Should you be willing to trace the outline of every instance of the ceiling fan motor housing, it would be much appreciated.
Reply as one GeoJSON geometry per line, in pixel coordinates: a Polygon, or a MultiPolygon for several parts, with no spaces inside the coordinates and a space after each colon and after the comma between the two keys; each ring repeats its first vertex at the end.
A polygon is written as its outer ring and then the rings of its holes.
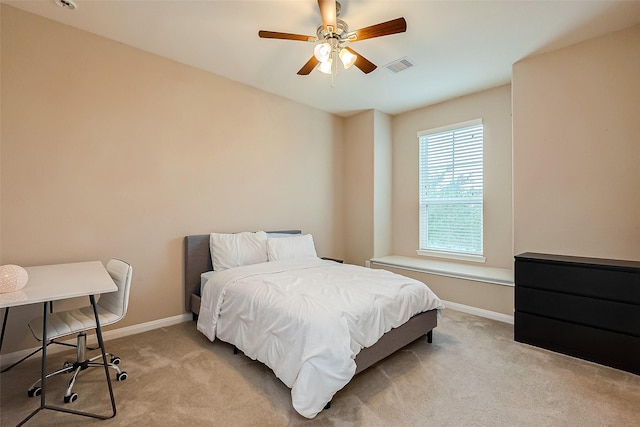
{"type": "MultiPolygon", "coordinates": [[[[326,27],[322,24],[318,27],[316,33],[319,40],[326,40],[330,38],[336,38],[342,41],[350,39],[349,28],[346,22],[340,19],[336,19],[336,28],[332,28],[331,26],[326,27]]],[[[356,35],[352,32],[353,36],[356,35]]]]}

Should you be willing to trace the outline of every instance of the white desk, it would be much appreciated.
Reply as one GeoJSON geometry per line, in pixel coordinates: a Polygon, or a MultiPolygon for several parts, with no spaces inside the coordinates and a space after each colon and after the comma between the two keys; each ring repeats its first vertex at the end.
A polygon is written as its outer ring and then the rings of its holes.
{"type": "Polygon", "coordinates": [[[18,425],[22,425],[42,409],[49,409],[102,419],[113,418],[117,412],[107,365],[106,357],[96,305],[95,295],[110,292],[117,291],[117,287],[100,261],[86,262],[41,266],[27,267],[28,279],[27,285],[20,291],[0,295],[0,308],[6,308],[37,303],[43,303],[43,331],[41,377],[41,405],[18,425]],[[96,324],[96,334],[101,350],[112,407],[112,415],[106,416],[71,410],[66,408],[46,405],[45,397],[46,381],[46,356],[47,340],[46,336],[49,304],[54,301],[78,297],[88,296],[93,307],[96,324]]]}

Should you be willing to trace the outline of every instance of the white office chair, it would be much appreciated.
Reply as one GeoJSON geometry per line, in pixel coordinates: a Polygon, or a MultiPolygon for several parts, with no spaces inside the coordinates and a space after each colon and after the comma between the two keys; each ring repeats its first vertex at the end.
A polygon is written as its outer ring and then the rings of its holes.
{"type": "MultiPolygon", "coordinates": [[[[95,361],[102,358],[102,354],[88,359],[86,355],[86,331],[97,328],[92,305],[81,308],[57,312],[48,315],[47,330],[47,340],[50,342],[63,336],[77,333],[77,353],[75,361],[67,361],[62,369],[47,374],[45,379],[59,374],[74,372],[64,395],[64,401],[68,403],[77,400],[78,394],[71,391],[79,372],[90,367],[104,367],[103,363],[95,361]]],[[[119,289],[115,292],[102,294],[96,304],[101,327],[112,324],[122,319],[127,312],[132,274],[132,267],[124,261],[112,259],[107,264],[106,269],[119,289]]],[[[28,325],[35,338],[42,343],[43,335],[43,317],[41,316],[30,321],[28,325]]],[[[108,366],[116,371],[116,380],[123,381],[129,376],[119,368],[120,359],[107,352],[109,359],[108,366]]],[[[28,390],[28,395],[32,397],[40,395],[42,379],[38,379],[28,390]]]]}

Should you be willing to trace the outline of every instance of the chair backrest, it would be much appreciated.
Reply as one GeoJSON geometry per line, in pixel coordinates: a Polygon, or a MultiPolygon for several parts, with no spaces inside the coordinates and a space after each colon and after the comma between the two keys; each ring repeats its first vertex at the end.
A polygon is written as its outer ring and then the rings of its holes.
{"type": "Polygon", "coordinates": [[[132,267],[126,262],[116,259],[111,259],[107,264],[106,269],[118,287],[118,291],[102,294],[99,299],[98,304],[99,309],[107,311],[119,315],[118,320],[124,317],[127,311],[132,277],[132,267]]]}

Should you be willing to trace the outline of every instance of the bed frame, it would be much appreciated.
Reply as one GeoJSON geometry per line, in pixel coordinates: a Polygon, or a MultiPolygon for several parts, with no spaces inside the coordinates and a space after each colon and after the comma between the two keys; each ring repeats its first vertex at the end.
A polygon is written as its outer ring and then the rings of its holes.
{"type": "MultiPolygon", "coordinates": [[[[425,335],[430,344],[432,340],[432,331],[437,325],[437,310],[431,310],[414,316],[401,326],[393,329],[385,334],[373,346],[362,349],[355,359],[356,365],[356,374],[364,370],[400,349],[425,335]]],[[[205,272],[213,270],[209,246],[209,234],[204,235],[194,235],[186,236],[184,240],[185,244],[184,251],[185,257],[184,280],[185,308],[187,312],[192,312],[195,321],[200,311],[200,298],[199,294],[200,282],[200,275],[205,272]]],[[[285,231],[277,231],[277,233],[300,234],[301,230],[287,230],[285,231]]]]}

